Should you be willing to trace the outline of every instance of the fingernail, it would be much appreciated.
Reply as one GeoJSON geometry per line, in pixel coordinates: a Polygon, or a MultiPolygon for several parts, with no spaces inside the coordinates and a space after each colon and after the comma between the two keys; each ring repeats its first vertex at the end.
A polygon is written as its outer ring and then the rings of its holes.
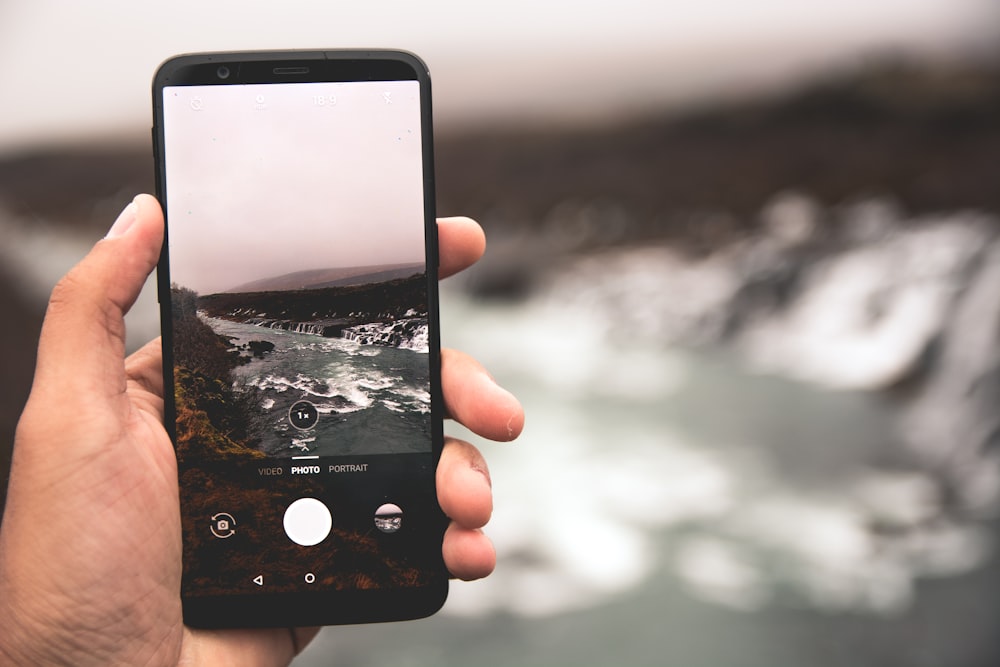
{"type": "Polygon", "coordinates": [[[133,200],[124,208],[106,235],[104,239],[111,239],[119,237],[125,234],[135,221],[137,217],[137,205],[133,200]]]}

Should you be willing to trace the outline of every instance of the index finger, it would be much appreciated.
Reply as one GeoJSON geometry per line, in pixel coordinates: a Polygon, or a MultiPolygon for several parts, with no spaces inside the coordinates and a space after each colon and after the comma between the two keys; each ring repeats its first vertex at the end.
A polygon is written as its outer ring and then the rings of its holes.
{"type": "Polygon", "coordinates": [[[439,265],[438,278],[442,279],[455,274],[474,264],[483,254],[485,250],[485,235],[479,224],[470,218],[464,217],[450,217],[437,219],[439,247],[439,265]]]}

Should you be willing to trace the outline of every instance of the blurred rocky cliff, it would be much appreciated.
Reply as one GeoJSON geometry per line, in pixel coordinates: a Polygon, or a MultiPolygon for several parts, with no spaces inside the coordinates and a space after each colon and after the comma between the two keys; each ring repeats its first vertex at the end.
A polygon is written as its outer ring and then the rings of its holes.
{"type": "MultiPolygon", "coordinates": [[[[994,278],[1000,258],[1000,192],[995,175],[1000,153],[1000,69],[990,64],[952,66],[881,63],[841,74],[777,98],[747,99],[604,126],[451,131],[437,127],[436,154],[439,213],[477,216],[492,239],[486,260],[457,283],[477,298],[516,300],[541,289],[570,285],[563,298],[605,312],[609,337],[644,336],[675,344],[732,350],[750,367],[842,388],[879,391],[905,402],[914,447],[939,451],[921,442],[940,429],[964,441],[966,469],[995,441],[995,426],[976,417],[973,434],[962,411],[987,412],[1000,374],[995,353],[1000,293],[994,278]]],[[[0,157],[0,297],[6,322],[0,343],[4,381],[0,396],[0,471],[3,476],[16,420],[29,389],[34,347],[47,293],[54,281],[98,238],[134,192],[152,190],[152,158],[148,146],[72,146],[0,157]]],[[[990,480],[981,480],[969,504],[994,495],[990,480]]]]}

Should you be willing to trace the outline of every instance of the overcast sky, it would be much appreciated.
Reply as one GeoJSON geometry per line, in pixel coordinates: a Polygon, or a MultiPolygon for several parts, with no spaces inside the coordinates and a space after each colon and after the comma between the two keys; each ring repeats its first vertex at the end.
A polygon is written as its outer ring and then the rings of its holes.
{"type": "Polygon", "coordinates": [[[164,113],[171,280],[202,294],[224,291],[252,281],[304,270],[424,262],[424,241],[420,118],[417,81],[385,82],[173,87],[164,92],[164,113]]]}
{"type": "Polygon", "coordinates": [[[358,2],[333,1],[174,0],[153,2],[129,0],[0,0],[0,151],[74,139],[124,136],[140,139],[149,128],[149,82],[159,62],[176,53],[205,50],[373,46],[406,48],[420,54],[429,64],[434,81],[436,118],[444,130],[468,123],[589,121],[714,95],[738,95],[888,52],[952,54],[1000,41],[1000,3],[995,0],[841,0],[837,2],[802,2],[798,0],[619,0],[615,2],[510,0],[500,3],[445,0],[358,2]]]}

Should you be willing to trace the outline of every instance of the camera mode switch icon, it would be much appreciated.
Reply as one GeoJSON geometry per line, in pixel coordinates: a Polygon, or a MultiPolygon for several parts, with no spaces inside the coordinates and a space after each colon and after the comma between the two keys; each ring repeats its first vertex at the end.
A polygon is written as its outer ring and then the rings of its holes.
{"type": "Polygon", "coordinates": [[[225,539],[230,537],[235,534],[236,519],[228,513],[222,512],[214,514],[211,518],[210,528],[212,533],[216,538],[225,539]]]}

